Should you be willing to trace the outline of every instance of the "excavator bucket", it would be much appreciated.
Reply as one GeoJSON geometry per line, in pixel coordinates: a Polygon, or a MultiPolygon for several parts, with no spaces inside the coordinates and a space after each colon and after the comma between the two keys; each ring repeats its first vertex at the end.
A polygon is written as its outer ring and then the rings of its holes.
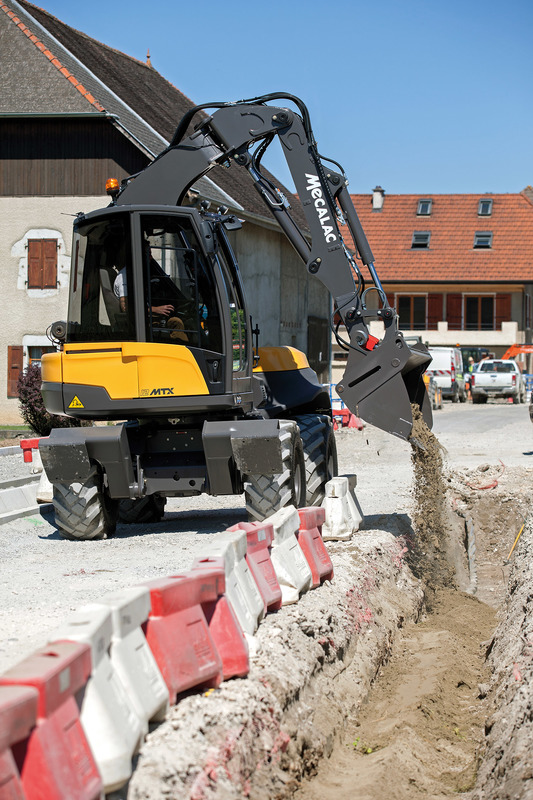
{"type": "Polygon", "coordinates": [[[418,406],[428,427],[432,428],[432,410],[422,375],[431,361],[427,348],[421,343],[409,347],[400,331],[395,331],[394,336],[386,337],[366,355],[355,349],[350,350],[345,373],[341,382],[337,387],[338,394],[352,412],[367,422],[405,440],[410,438],[413,425],[413,406],[418,406]]]}

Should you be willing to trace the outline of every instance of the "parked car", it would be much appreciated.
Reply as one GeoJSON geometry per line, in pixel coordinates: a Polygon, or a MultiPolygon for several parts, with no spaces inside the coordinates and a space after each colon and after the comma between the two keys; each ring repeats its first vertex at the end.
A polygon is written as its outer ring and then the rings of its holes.
{"type": "Polygon", "coordinates": [[[473,403],[486,403],[489,397],[512,398],[514,403],[524,403],[526,399],[526,388],[524,379],[517,364],[514,360],[493,359],[486,359],[477,364],[471,375],[471,393],[473,403]]]}
{"type": "Polygon", "coordinates": [[[461,351],[458,347],[428,347],[432,360],[426,372],[434,378],[442,393],[443,399],[450,399],[454,402],[465,402],[467,398],[465,383],[465,375],[463,369],[463,361],[461,351]]]}

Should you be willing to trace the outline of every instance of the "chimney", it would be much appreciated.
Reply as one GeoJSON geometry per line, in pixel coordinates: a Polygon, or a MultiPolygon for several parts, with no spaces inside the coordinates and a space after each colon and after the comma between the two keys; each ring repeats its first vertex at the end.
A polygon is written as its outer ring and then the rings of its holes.
{"type": "Polygon", "coordinates": [[[384,198],[385,190],[379,185],[374,188],[373,192],[372,201],[372,205],[373,211],[381,211],[384,203],[384,198]]]}

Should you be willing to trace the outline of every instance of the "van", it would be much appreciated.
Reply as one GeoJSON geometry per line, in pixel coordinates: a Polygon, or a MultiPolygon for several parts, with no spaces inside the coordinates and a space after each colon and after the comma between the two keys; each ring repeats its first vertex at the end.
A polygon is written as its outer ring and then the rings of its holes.
{"type": "Polygon", "coordinates": [[[427,373],[434,378],[441,389],[443,398],[451,399],[454,402],[466,402],[467,396],[465,381],[465,376],[463,368],[463,362],[461,350],[457,347],[428,347],[429,353],[432,358],[432,361],[427,369],[427,373]]]}

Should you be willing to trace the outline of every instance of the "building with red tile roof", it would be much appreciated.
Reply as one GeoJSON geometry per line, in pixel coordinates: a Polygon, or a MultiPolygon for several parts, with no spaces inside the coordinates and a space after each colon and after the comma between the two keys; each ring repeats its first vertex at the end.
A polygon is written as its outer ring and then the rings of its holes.
{"type": "MultiPolygon", "coordinates": [[[[512,343],[530,343],[532,338],[533,276],[533,189],[529,186],[521,192],[514,194],[459,194],[389,195],[379,186],[370,194],[353,194],[352,198],[374,255],[376,268],[390,302],[399,312],[401,329],[408,335],[416,335],[431,345],[459,345],[463,347],[484,348],[500,357],[512,343]]],[[[336,362],[342,362],[344,357],[337,348],[333,355],[336,362]]],[[[346,229],[344,242],[353,249],[353,242],[346,229]]]]}

